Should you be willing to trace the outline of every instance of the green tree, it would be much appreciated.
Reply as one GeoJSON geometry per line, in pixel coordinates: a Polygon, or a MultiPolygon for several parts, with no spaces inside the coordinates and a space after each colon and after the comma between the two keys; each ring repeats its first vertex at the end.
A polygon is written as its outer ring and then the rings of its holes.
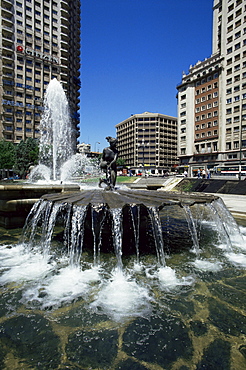
{"type": "Polygon", "coordinates": [[[4,140],[1,140],[0,143],[0,169],[12,169],[15,163],[16,159],[16,150],[14,145],[12,142],[8,142],[4,140]]]}
{"type": "Polygon", "coordinates": [[[17,146],[16,151],[16,162],[14,168],[15,172],[22,178],[25,178],[27,174],[29,171],[30,166],[32,166],[38,164],[39,148],[37,139],[29,138],[25,141],[22,140],[17,146]]]}
{"type": "Polygon", "coordinates": [[[125,165],[125,159],[119,158],[118,157],[116,164],[117,162],[117,166],[121,166],[124,167],[125,165]]]}

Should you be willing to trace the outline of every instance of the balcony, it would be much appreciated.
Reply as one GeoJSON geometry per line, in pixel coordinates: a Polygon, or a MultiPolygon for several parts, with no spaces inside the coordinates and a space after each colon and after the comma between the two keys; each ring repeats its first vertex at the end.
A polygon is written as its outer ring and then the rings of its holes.
{"type": "Polygon", "coordinates": [[[13,44],[7,41],[4,41],[3,39],[2,48],[3,50],[7,50],[7,51],[11,50],[9,51],[14,51],[14,49],[13,44]]]}
{"type": "Polygon", "coordinates": [[[13,61],[14,59],[14,55],[6,52],[6,50],[4,53],[4,50],[2,56],[3,60],[7,59],[5,60],[9,60],[13,61]]]}
{"type": "Polygon", "coordinates": [[[60,2],[61,6],[62,9],[65,10],[69,10],[69,7],[66,1],[61,0],[60,2]]]}
{"type": "Polygon", "coordinates": [[[6,6],[2,6],[2,16],[6,15],[10,17],[13,15],[13,8],[11,5],[10,7],[6,6]]]}
{"type": "Polygon", "coordinates": [[[13,25],[13,20],[14,20],[13,16],[11,12],[9,13],[3,10],[2,13],[2,19],[3,19],[5,24],[10,27],[13,25]]]}

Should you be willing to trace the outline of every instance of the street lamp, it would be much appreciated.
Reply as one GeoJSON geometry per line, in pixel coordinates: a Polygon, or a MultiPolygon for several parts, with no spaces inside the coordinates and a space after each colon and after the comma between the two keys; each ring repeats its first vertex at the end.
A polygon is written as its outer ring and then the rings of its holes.
{"type": "Polygon", "coordinates": [[[100,144],[100,142],[95,142],[94,148],[94,152],[96,152],[96,144],[100,144]]]}
{"type": "MultiPolygon", "coordinates": [[[[145,145],[144,139],[142,139],[142,143],[139,143],[138,146],[140,149],[142,146],[143,150],[143,153],[142,151],[143,157],[143,168],[145,165],[144,151],[145,147],[148,147],[149,145],[149,143],[146,143],[145,145]]],[[[146,171],[144,167],[145,177],[146,175],[146,171]]]]}

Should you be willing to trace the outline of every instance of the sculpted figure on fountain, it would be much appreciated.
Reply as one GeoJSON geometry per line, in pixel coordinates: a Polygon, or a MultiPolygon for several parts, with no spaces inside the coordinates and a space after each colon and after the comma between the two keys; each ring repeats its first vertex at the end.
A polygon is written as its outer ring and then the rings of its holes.
{"type": "Polygon", "coordinates": [[[102,177],[99,181],[99,187],[101,187],[101,184],[104,183],[107,185],[105,189],[106,190],[114,190],[114,189],[116,182],[117,174],[117,170],[116,161],[118,157],[117,143],[117,139],[114,138],[110,136],[109,136],[105,139],[109,142],[110,146],[106,148],[104,148],[100,164],[100,168],[106,173],[106,179],[102,179],[102,177]]]}

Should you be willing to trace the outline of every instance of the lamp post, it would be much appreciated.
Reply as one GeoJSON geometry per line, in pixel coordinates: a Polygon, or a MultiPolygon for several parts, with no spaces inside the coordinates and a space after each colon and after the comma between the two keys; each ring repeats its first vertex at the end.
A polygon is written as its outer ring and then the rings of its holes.
{"type": "Polygon", "coordinates": [[[242,149],[243,131],[243,122],[245,119],[245,115],[243,115],[243,111],[244,103],[243,105],[243,100],[242,98],[241,109],[241,120],[240,124],[239,139],[239,172],[238,177],[239,181],[241,180],[242,176],[242,170],[241,172],[242,164],[242,149]]]}
{"type": "Polygon", "coordinates": [[[149,145],[149,143],[146,143],[145,145],[144,139],[142,139],[142,143],[138,144],[139,149],[140,148],[142,147],[143,151],[142,154],[143,152],[143,166],[145,175],[146,177],[146,171],[144,167],[145,165],[144,151],[145,147],[148,147],[149,145]]]}
{"type": "Polygon", "coordinates": [[[94,152],[96,152],[96,144],[100,144],[100,142],[95,142],[94,148],[94,152]]]}

